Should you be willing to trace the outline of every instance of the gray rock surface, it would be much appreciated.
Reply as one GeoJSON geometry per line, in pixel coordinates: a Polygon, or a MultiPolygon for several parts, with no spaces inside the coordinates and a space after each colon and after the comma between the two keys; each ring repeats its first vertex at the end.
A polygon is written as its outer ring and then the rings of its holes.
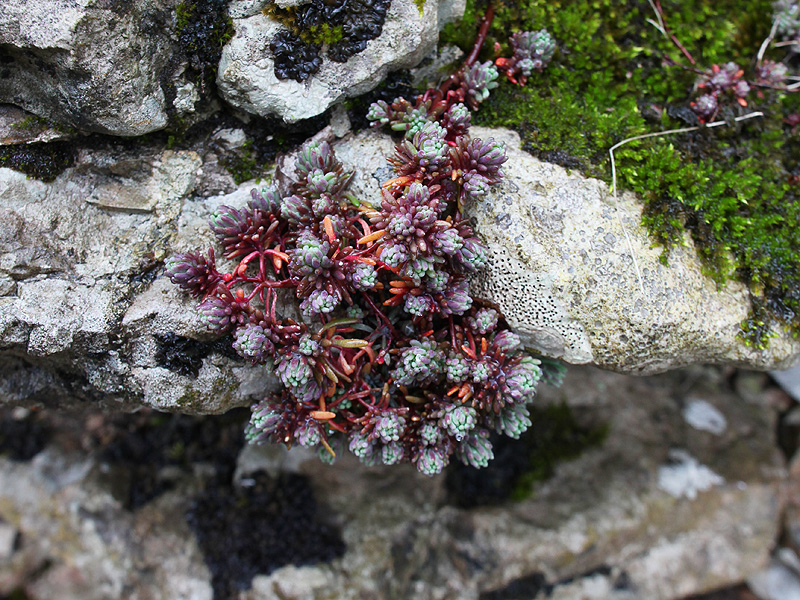
{"type": "MultiPolygon", "coordinates": [[[[767,566],[778,529],[781,507],[780,485],[787,475],[774,437],[776,412],[761,395],[753,403],[729,389],[730,372],[700,367],[649,378],[636,378],[579,366],[569,372],[562,390],[543,389],[537,400],[540,406],[566,400],[582,428],[607,427],[606,439],[574,460],[557,464],[552,478],[520,487],[521,500],[461,509],[443,477],[426,478],[409,466],[364,468],[349,454],[328,467],[302,449],[246,448],[239,454],[236,480],[245,487],[259,469],[274,475],[290,472],[306,476],[315,491],[319,514],[340,527],[346,554],[330,562],[260,571],[238,597],[242,600],[336,600],[418,598],[452,600],[549,597],[555,600],[672,600],[735,583],[767,566]],[[686,469],[673,459],[676,450],[716,476],[714,484],[687,495],[662,486],[661,471],[686,469]],[[684,404],[701,399],[725,416],[726,428],[716,433],[694,428],[684,419],[684,404]]],[[[114,438],[105,416],[91,414],[63,424],[45,450],[28,463],[0,457],[0,521],[18,540],[8,556],[0,556],[0,596],[20,587],[33,599],[211,598],[210,571],[184,516],[213,471],[213,459],[177,469],[169,465],[156,469],[155,480],[172,484],[141,507],[126,508],[126,481],[148,474],[147,465],[104,463],[102,446],[88,454],[80,451],[87,436],[114,438]]]]}
{"type": "Polygon", "coordinates": [[[788,394],[797,401],[800,402],[800,364],[787,370],[779,371],[771,371],[771,375],[788,394]]]}
{"type": "Polygon", "coordinates": [[[748,583],[751,590],[758,596],[759,600],[800,600],[800,560],[790,548],[780,548],[766,570],[755,574],[748,578],[748,583]]]}
{"type": "Polygon", "coordinates": [[[133,0],[124,4],[83,0],[4,0],[0,5],[0,60],[3,64],[3,76],[0,80],[0,101],[16,105],[39,116],[84,130],[124,136],[135,136],[163,128],[167,123],[166,101],[160,81],[174,52],[171,36],[176,0],[133,0]]]}
{"type": "MultiPolygon", "coordinates": [[[[475,293],[496,303],[512,327],[533,347],[547,355],[559,357],[570,363],[588,363],[624,372],[653,373],[692,363],[721,363],[745,365],[759,369],[784,368],[800,360],[800,342],[779,330],[765,351],[748,348],[738,337],[740,324],[747,316],[750,304],[744,286],[733,281],[720,290],[704,273],[690,239],[685,247],[673,249],[668,267],[659,262],[660,251],[641,225],[641,204],[634,195],[625,193],[615,201],[604,182],[569,173],[557,165],[541,162],[520,149],[519,137],[511,131],[472,128],[472,136],[506,141],[509,159],[503,168],[507,178],[482,202],[468,207],[468,213],[490,248],[490,265],[472,282],[475,293]]],[[[377,133],[363,133],[349,144],[337,147],[337,155],[348,164],[360,166],[353,184],[360,198],[378,198],[378,185],[393,176],[383,157],[392,153],[392,141],[377,133]]]]}
{"type": "Polygon", "coordinates": [[[183,202],[192,189],[202,160],[195,152],[152,150],[127,155],[119,146],[84,154],[79,163],[51,184],[32,181],[9,169],[0,169],[0,195],[5,210],[0,218],[0,362],[2,396],[7,402],[26,403],[63,398],[103,398],[120,402],[143,398],[152,405],[179,410],[183,404],[196,404],[199,386],[201,400],[193,410],[213,412],[244,400],[237,389],[247,390],[247,382],[263,376],[252,369],[238,378],[242,364],[216,356],[202,364],[197,377],[169,378],[174,372],[156,367],[160,336],[201,332],[192,309],[161,301],[152,313],[147,312],[148,299],[159,298],[166,283],[161,274],[161,261],[173,251],[170,242],[180,217],[189,221],[195,244],[201,244],[199,220],[183,202]],[[144,322],[124,318],[134,300],[144,322]]]}
{"type": "Polygon", "coordinates": [[[24,144],[55,141],[72,137],[67,132],[53,128],[50,122],[32,115],[15,106],[0,104],[0,146],[24,144]]]}
{"type": "Polygon", "coordinates": [[[325,58],[320,71],[302,83],[291,80],[279,80],[274,73],[274,62],[268,46],[275,35],[283,26],[259,12],[253,14],[254,7],[248,2],[239,2],[231,9],[236,32],[233,38],[224,47],[219,66],[217,83],[221,94],[232,106],[257,115],[277,114],[289,123],[318,115],[337,102],[363,93],[373,88],[391,71],[414,66],[435,48],[440,27],[464,13],[464,3],[460,1],[440,0],[426,0],[422,14],[413,2],[391,2],[381,36],[368,42],[366,50],[352,57],[345,63],[336,63],[325,58]]]}
{"type": "MultiPolygon", "coordinates": [[[[263,369],[246,365],[216,344],[195,317],[195,303],[164,278],[161,262],[175,252],[206,248],[213,242],[205,222],[219,204],[242,206],[248,201],[251,183],[236,188],[219,165],[219,154],[241,142],[239,130],[220,130],[214,138],[222,141],[203,154],[119,143],[81,152],[75,165],[51,183],[40,183],[8,169],[0,170],[0,317],[0,398],[17,404],[94,399],[192,413],[215,413],[259,399],[275,382],[263,369]],[[198,184],[208,193],[215,188],[234,189],[231,193],[206,198],[192,194],[198,184]]],[[[478,131],[477,135],[507,138],[510,144],[506,181],[495,195],[469,210],[491,250],[492,267],[474,283],[477,293],[494,301],[531,346],[572,363],[588,363],[625,372],[646,373],[696,363],[744,364],[759,368],[778,368],[796,359],[800,345],[786,336],[773,338],[767,351],[748,349],[735,335],[748,307],[742,287],[732,283],[719,292],[701,273],[699,261],[690,246],[676,250],[666,268],[638,223],[640,209],[634,198],[625,195],[614,209],[603,184],[537,161],[514,147],[515,137],[504,131],[478,131]],[[621,224],[632,241],[646,293],[640,291],[621,224]]],[[[379,199],[379,185],[393,174],[384,159],[394,151],[391,137],[367,131],[338,141],[337,154],[346,165],[357,169],[351,189],[361,199],[379,199]]],[[[291,160],[283,160],[278,180],[291,174],[291,160]]]]}

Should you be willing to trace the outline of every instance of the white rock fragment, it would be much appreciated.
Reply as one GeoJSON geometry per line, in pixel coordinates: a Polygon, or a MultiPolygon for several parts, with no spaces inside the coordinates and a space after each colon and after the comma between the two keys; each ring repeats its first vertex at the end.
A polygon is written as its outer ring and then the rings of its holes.
{"type": "Polygon", "coordinates": [[[707,491],[713,487],[724,484],[726,480],[706,466],[701,464],[685,450],[670,450],[669,457],[674,463],[659,468],[658,477],[658,487],[672,496],[676,498],[684,497],[692,500],[696,499],[699,492],[707,491]]]}
{"type": "Polygon", "coordinates": [[[768,568],[747,578],[748,585],[753,593],[757,595],[760,600],[800,600],[800,560],[790,548],[781,548],[771,562],[768,568]]]}
{"type": "Polygon", "coordinates": [[[173,102],[173,106],[179,113],[184,114],[195,112],[195,104],[201,99],[196,86],[193,83],[189,82],[181,86],[176,87],[176,96],[173,102]]]}
{"type": "Polygon", "coordinates": [[[770,374],[786,393],[800,403],[800,364],[790,369],[782,371],[771,371],[770,374]]]}
{"type": "Polygon", "coordinates": [[[694,399],[690,399],[683,411],[683,416],[686,422],[695,429],[712,433],[716,435],[720,435],[727,429],[727,421],[725,417],[718,409],[708,402],[704,400],[694,399]]]}
{"type": "Polygon", "coordinates": [[[0,521],[0,562],[10,558],[14,552],[16,541],[18,537],[18,531],[10,524],[0,521]]]}
{"type": "MultiPolygon", "coordinates": [[[[438,0],[426,0],[422,14],[414,3],[410,1],[392,1],[380,36],[368,42],[367,48],[343,63],[334,62],[324,57],[320,70],[303,82],[278,79],[274,71],[274,61],[269,49],[272,38],[285,27],[261,13],[234,19],[235,35],[224,47],[219,65],[217,82],[220,93],[234,107],[259,115],[276,114],[289,123],[316,116],[343,99],[361,94],[375,87],[389,72],[414,66],[435,48],[438,38],[440,9],[438,0]]],[[[441,13],[443,19],[451,20],[463,13],[463,5],[458,2],[447,2],[441,13]]],[[[235,14],[245,15],[252,11],[239,2],[235,14]]]]}

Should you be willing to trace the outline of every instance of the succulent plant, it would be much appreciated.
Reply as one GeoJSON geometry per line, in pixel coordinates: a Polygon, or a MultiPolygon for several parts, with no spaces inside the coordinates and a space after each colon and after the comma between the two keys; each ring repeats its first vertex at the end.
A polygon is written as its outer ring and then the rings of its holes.
{"type": "MultiPolygon", "coordinates": [[[[233,349],[249,362],[272,367],[285,388],[253,406],[246,436],[251,443],[278,443],[323,449],[326,458],[345,447],[366,464],[411,462],[425,475],[440,473],[454,455],[468,466],[483,467],[492,459],[491,430],[517,438],[531,424],[527,407],[541,378],[558,381],[563,373],[557,363],[542,363],[528,354],[497,310],[471,296],[467,275],[486,267],[488,251],[464,218],[464,204],[482,200],[503,177],[505,147],[494,139],[482,140],[469,137],[470,112],[497,84],[498,66],[473,62],[461,69],[444,90],[430,90],[412,102],[398,97],[393,103],[379,102],[370,107],[369,119],[403,135],[389,161],[396,176],[383,184],[380,198],[354,202],[346,191],[353,174],[344,168],[327,142],[311,141],[299,150],[295,181],[286,188],[255,190],[247,207],[219,206],[209,225],[234,268],[224,275],[217,272],[213,254],[183,253],[167,261],[167,274],[173,282],[200,299],[199,317],[213,332],[233,334],[233,349]],[[279,311],[278,296],[281,289],[296,297],[305,319],[297,322],[279,311]]],[[[516,52],[532,63],[519,72],[535,71],[553,55],[552,39],[540,32],[516,37],[516,52]]],[[[315,18],[311,9],[303,9],[304,18],[315,18]]]]}

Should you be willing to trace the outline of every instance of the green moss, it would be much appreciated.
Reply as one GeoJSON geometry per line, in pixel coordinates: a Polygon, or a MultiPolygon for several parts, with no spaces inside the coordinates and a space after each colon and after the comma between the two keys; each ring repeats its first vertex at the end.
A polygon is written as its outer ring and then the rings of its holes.
{"type": "Polygon", "coordinates": [[[305,43],[318,45],[329,44],[333,44],[343,39],[343,28],[340,24],[332,27],[326,23],[319,25],[313,25],[307,29],[298,27],[296,22],[297,14],[297,8],[293,6],[284,8],[278,6],[275,2],[271,2],[267,7],[262,10],[263,14],[277,21],[286,27],[294,33],[305,43]]]}
{"type": "Polygon", "coordinates": [[[67,134],[75,134],[77,130],[62,124],[37,115],[30,114],[21,120],[11,124],[12,128],[28,132],[37,132],[46,129],[52,129],[60,133],[67,134]]]}
{"type": "Polygon", "coordinates": [[[250,180],[260,178],[267,172],[269,165],[260,160],[255,150],[254,145],[252,140],[247,140],[242,146],[226,157],[222,161],[223,166],[229,171],[237,185],[250,180]]]}
{"type": "MultiPolygon", "coordinates": [[[[800,112],[800,94],[769,92],[759,97],[751,93],[748,108],[727,105],[719,116],[728,120],[752,110],[761,110],[767,116],[736,125],[629,143],[615,153],[619,187],[639,193],[644,200],[643,221],[657,243],[663,245],[665,263],[672,245],[685,243],[684,231],[694,240],[707,272],[721,285],[734,276],[749,286],[754,308],[743,328],[744,340],[757,346],[765,345],[770,327],[781,321],[797,335],[800,331],[800,193],[797,182],[800,142],[784,121],[790,114],[800,112]]],[[[559,42],[559,52],[544,73],[533,76],[524,89],[504,82],[473,118],[480,125],[512,127],[521,134],[525,149],[540,158],[611,182],[609,147],[631,136],[694,125],[688,105],[697,75],[679,67],[665,66],[661,56],[687,63],[680,51],[647,21],[655,18],[648,2],[608,0],[577,2],[566,0],[534,0],[524,3],[500,2],[481,60],[491,59],[495,42],[507,49],[508,34],[518,30],[547,28],[559,42]]],[[[662,3],[669,27],[703,69],[732,60],[748,68],[770,28],[771,0],[666,0],[662,3]]],[[[471,45],[486,3],[470,0],[464,20],[443,30],[442,43],[455,43],[467,50],[471,45]]],[[[779,60],[784,54],[777,51],[766,56],[779,60]]]]}
{"type": "Polygon", "coordinates": [[[12,123],[11,127],[25,131],[33,131],[51,127],[52,123],[47,119],[34,115],[29,115],[20,121],[12,123]]]}
{"type": "Polygon", "coordinates": [[[425,3],[426,5],[426,0],[413,0],[419,11],[420,15],[422,15],[424,11],[425,3]]]}
{"type": "Polygon", "coordinates": [[[590,428],[583,427],[577,422],[571,409],[565,403],[549,405],[544,408],[531,408],[531,418],[533,425],[524,436],[528,453],[528,468],[517,480],[511,496],[513,500],[524,500],[531,495],[534,484],[547,479],[552,476],[555,468],[559,462],[574,459],[590,448],[599,446],[606,438],[609,429],[606,425],[590,428]]]}

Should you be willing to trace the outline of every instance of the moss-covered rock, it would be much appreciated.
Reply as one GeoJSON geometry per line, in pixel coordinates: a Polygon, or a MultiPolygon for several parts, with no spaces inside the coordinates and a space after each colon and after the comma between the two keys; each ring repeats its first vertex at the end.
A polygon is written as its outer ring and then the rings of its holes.
{"type": "MultiPolygon", "coordinates": [[[[683,52],[654,26],[658,18],[648,2],[603,0],[584,2],[534,0],[526,3],[500,2],[484,51],[489,59],[494,41],[503,46],[510,31],[547,27],[561,47],[546,72],[531,78],[524,89],[504,83],[481,108],[475,119],[478,124],[510,127],[521,133],[524,149],[541,159],[611,182],[610,147],[628,137],[699,125],[689,105],[698,72],[733,61],[749,69],[771,26],[771,0],[732,0],[724,3],[701,0],[663,2],[664,21],[696,62],[693,67],[683,52]]],[[[684,243],[683,231],[688,230],[703,260],[706,273],[720,285],[733,278],[745,282],[752,297],[752,311],[742,324],[743,338],[759,348],[768,342],[770,327],[778,321],[798,335],[800,329],[800,188],[798,184],[800,145],[792,119],[800,110],[800,95],[762,88],[749,95],[747,108],[730,101],[722,104],[718,116],[732,125],[634,141],[615,152],[619,187],[639,193],[643,201],[643,220],[667,262],[671,248],[684,243]],[[757,111],[764,115],[733,125],[733,118],[757,111]]],[[[470,0],[464,21],[445,30],[442,41],[469,47],[483,9],[481,0],[470,0]]],[[[765,55],[779,61],[785,50],[771,49],[765,55]]]]}

